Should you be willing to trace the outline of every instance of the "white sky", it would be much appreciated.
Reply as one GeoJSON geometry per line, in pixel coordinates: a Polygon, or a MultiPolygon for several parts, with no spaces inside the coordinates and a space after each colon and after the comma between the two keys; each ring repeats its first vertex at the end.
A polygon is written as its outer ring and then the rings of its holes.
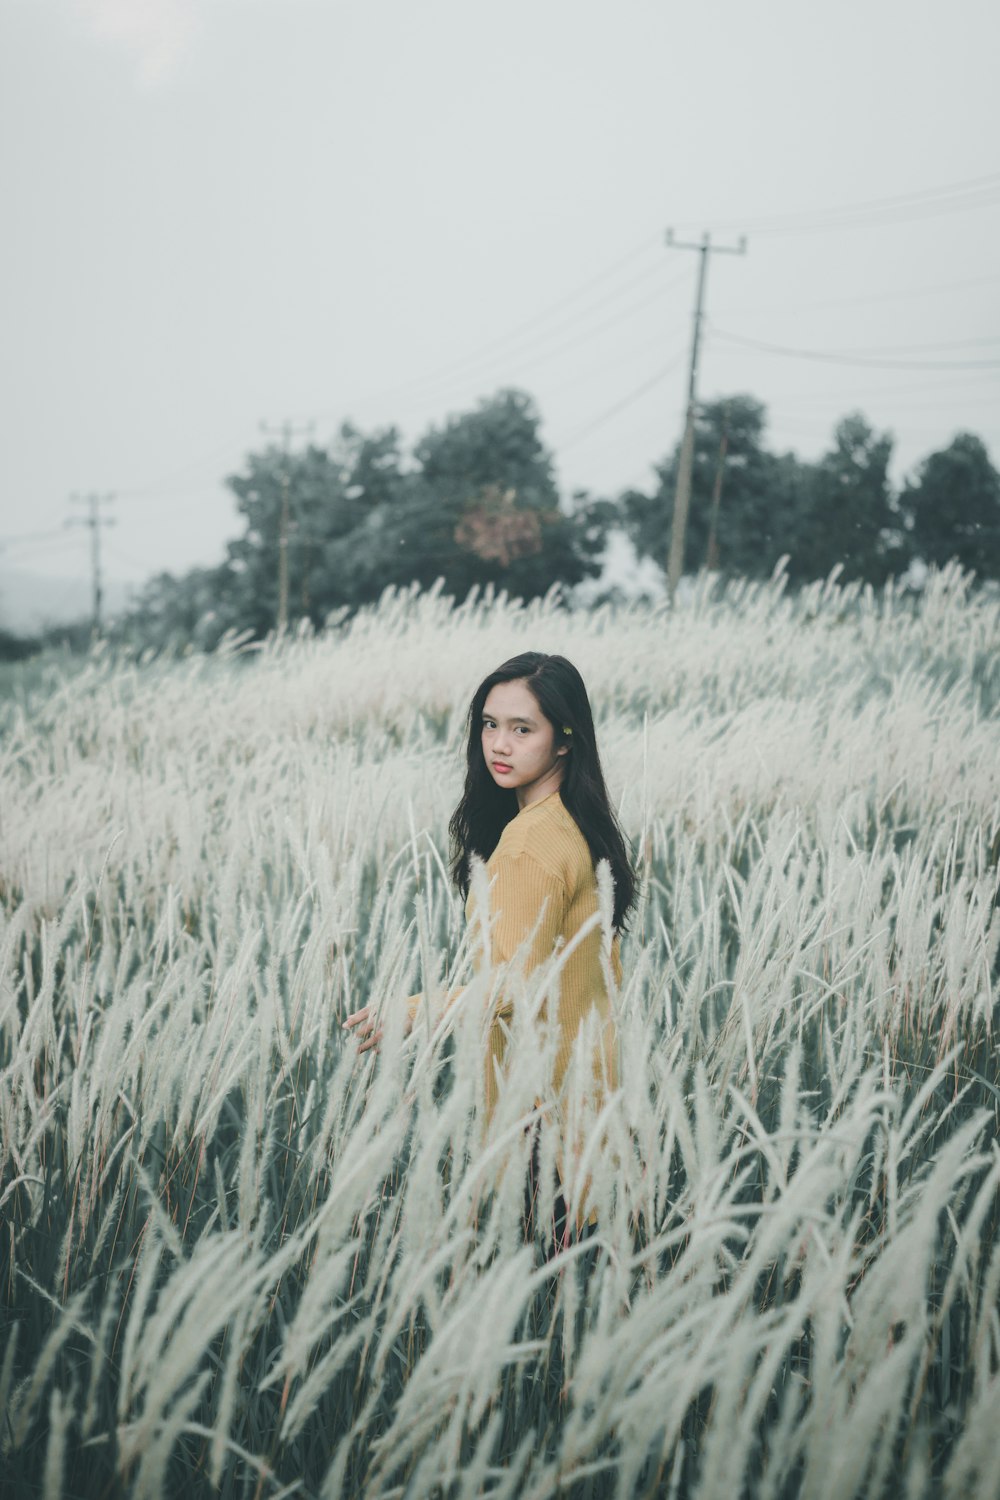
{"type": "Polygon", "coordinates": [[[897,436],[896,477],[961,428],[980,433],[1000,463],[1000,9],[993,0],[841,0],[821,5],[795,0],[660,0],[127,0],[0,0],[0,410],[0,564],[66,577],[88,573],[87,535],[62,529],[72,491],[116,491],[117,526],[105,536],[107,573],[122,580],[219,560],[238,523],[224,478],[260,440],[258,421],[313,421],[324,442],[346,416],[365,428],[396,421],[408,436],[510,383],[536,396],[564,486],[606,494],[643,481],[679,435],[697,256],[664,247],[664,229],[749,237],[748,255],[711,257],[700,395],[748,391],[768,403],[772,445],[815,457],[827,445],[835,421],[854,406],[897,436]],[[805,350],[977,368],[890,368],[806,361],[727,343],[724,333],[805,350]],[[849,228],[822,226],[831,209],[890,200],[849,228]],[[790,214],[794,233],[765,223],[790,214]]]}

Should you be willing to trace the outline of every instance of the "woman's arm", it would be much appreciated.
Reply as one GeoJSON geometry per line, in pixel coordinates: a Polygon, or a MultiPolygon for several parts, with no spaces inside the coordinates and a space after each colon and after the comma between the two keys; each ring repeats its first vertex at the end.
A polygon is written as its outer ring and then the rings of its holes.
{"type": "MultiPolygon", "coordinates": [[[[563,933],[567,901],[565,885],[560,877],[551,873],[531,853],[524,852],[499,859],[490,891],[490,962],[494,969],[518,959],[522,960],[526,974],[552,956],[557,940],[563,933]]],[[[510,1014],[511,1002],[504,1001],[499,1014],[510,1014]]]]}
{"type": "MultiPolygon", "coordinates": [[[[490,966],[495,969],[519,957],[523,959],[525,974],[550,957],[563,928],[566,906],[565,882],[547,870],[528,852],[514,855],[503,855],[497,860],[490,888],[489,939],[490,966]],[[530,946],[522,952],[530,938],[530,946]]],[[[360,1053],[377,1046],[383,1034],[373,1006],[365,1006],[345,1018],[344,1029],[357,1029],[360,1053]]],[[[422,1005],[423,992],[407,997],[404,1033],[409,1034],[422,1005]]],[[[464,986],[448,992],[438,1021],[464,992],[464,986]]],[[[497,1014],[509,1017],[513,1008],[510,999],[502,999],[497,1014]]]]}
{"type": "MultiPolygon", "coordinates": [[[[367,1005],[348,1015],[343,1022],[343,1030],[356,1030],[359,1041],[358,1051],[362,1052],[377,1047],[383,1035],[383,1028],[378,1025],[378,1017],[375,1007],[367,1005]]],[[[404,1021],[404,1035],[409,1035],[424,1002],[423,991],[407,997],[404,1021]]],[[[448,992],[440,1014],[434,1018],[435,1025],[464,992],[465,986],[460,986],[448,992]]]]}

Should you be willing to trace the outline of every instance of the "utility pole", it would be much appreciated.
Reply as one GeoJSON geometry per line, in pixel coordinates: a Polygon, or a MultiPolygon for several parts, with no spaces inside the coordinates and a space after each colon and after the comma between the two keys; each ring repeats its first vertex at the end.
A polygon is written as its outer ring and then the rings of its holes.
{"type": "Polygon", "coordinates": [[[718,520],[727,454],[731,403],[727,401],[723,415],[723,423],[715,479],[713,488],[709,534],[706,555],[706,566],[708,570],[717,569],[719,560],[717,533],[718,529],[718,520]]]}
{"type": "Polygon", "coordinates": [[[87,495],[73,493],[70,498],[72,503],[82,503],[88,506],[89,514],[84,517],[70,516],[65,522],[65,526],[84,525],[90,527],[91,537],[92,591],[92,628],[94,637],[99,638],[101,634],[103,593],[100,544],[101,529],[115,524],[115,518],[101,515],[101,507],[110,503],[115,497],[110,493],[101,494],[93,492],[87,495]]]}
{"type": "Polygon", "coordinates": [[[690,500],[694,450],[694,426],[698,361],[708,257],[711,252],[745,254],[747,241],[744,235],[735,247],[712,245],[709,232],[705,230],[701,243],[676,241],[671,228],[666,235],[666,245],[671,248],[697,250],[700,255],[692,338],[686,416],[675,490],[672,528],[668,564],[668,587],[672,598],[682,573],[685,537],[690,500]]]}
{"type": "Polygon", "coordinates": [[[269,436],[281,437],[284,456],[281,479],[281,501],[278,542],[278,602],[276,628],[279,635],[286,631],[288,624],[288,537],[290,522],[290,485],[289,462],[293,436],[311,437],[314,424],[310,422],[297,427],[287,418],[283,423],[274,427],[262,420],[259,425],[262,432],[269,436]]]}

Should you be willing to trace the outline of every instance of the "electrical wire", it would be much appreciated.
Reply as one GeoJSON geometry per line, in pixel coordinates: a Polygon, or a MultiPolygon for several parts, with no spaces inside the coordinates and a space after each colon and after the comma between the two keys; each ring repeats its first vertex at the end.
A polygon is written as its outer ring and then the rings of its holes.
{"type": "Polygon", "coordinates": [[[606,267],[574,290],[518,325],[500,338],[499,342],[504,342],[522,332],[536,328],[540,322],[545,321],[552,315],[571,305],[595,287],[653,248],[659,248],[659,240],[651,237],[646,237],[625,255],[606,267]]]}
{"type": "MultiPolygon", "coordinates": [[[[924,386],[886,387],[880,390],[873,386],[852,386],[852,389],[826,390],[819,392],[790,392],[769,396],[768,405],[803,410],[806,417],[811,407],[835,401],[876,402],[891,398],[894,405],[903,416],[912,411],[944,411],[957,407],[963,410],[970,407],[1000,407],[1000,391],[988,396],[967,395],[959,390],[950,390],[938,381],[924,386]],[[943,392],[931,401],[921,401],[921,392],[943,392]],[[906,399],[915,394],[916,402],[906,399]]],[[[983,379],[981,374],[957,384],[979,383],[983,379]]]]}
{"type": "Polygon", "coordinates": [[[843,298],[828,298],[805,303],[788,301],[778,304],[728,307],[727,313],[738,316],[794,311],[807,311],[849,306],[879,304],[887,302],[911,300],[919,297],[957,290],[963,290],[1000,282],[1000,275],[989,275],[945,283],[938,283],[903,291],[879,293],[843,298]]]}
{"type": "MultiPolygon", "coordinates": [[[[485,345],[424,375],[357,399],[351,405],[364,405],[406,392],[422,393],[428,400],[481,378],[495,378],[498,365],[508,367],[516,359],[518,372],[529,371],[585,343],[599,333],[650,307],[658,298],[693,274],[689,269],[591,328],[579,329],[580,319],[587,319],[661,272],[661,264],[648,266],[570,316],[562,316],[652,250],[659,241],[647,236],[623,255],[559,299],[485,345]],[[580,330],[550,349],[551,340],[570,326],[580,330]]],[[[906,217],[957,211],[1000,199],[1000,174],[996,172],[958,182],[834,207],[763,216],[748,220],[716,223],[717,230],[738,226],[754,234],[810,232],[827,227],[860,227],[906,217]]],[[[712,329],[716,336],[731,343],[785,357],[880,368],[954,370],[992,370],[1000,367],[1000,360],[934,361],[888,359],[877,356],[893,352],[893,347],[863,351],[824,351],[788,348],[712,329]]],[[[118,497],[166,499],[161,490],[232,446],[227,443],[153,482],[116,491],[118,497]]],[[[573,445],[655,385],[667,370],[649,380],[610,410],[574,432],[562,446],[573,445]]],[[[958,286],[984,284],[1000,277],[985,277],[975,281],[843,301],[893,300],[958,286]]],[[[917,352],[922,349],[970,347],[974,340],[949,345],[895,346],[895,352],[917,352]]]]}
{"type": "MultiPolygon", "coordinates": [[[[152,499],[182,504],[193,502],[202,503],[210,493],[213,497],[218,493],[219,486],[213,483],[210,489],[204,487],[197,490],[163,490],[164,486],[198,466],[209,454],[182,466],[156,482],[132,489],[116,490],[116,498],[152,499]]],[[[663,334],[659,333],[624,350],[612,360],[602,360],[600,368],[605,370],[644,353],[651,348],[662,348],[665,341],[669,343],[676,329],[663,334]]],[[[525,368],[530,368],[588,340],[597,330],[592,329],[543,356],[525,368]]],[[[576,385],[593,380],[595,372],[593,368],[588,368],[562,384],[561,389],[570,389],[576,385]]],[[[639,310],[655,301],[657,294],[631,310],[639,310]]],[[[225,451],[232,445],[226,444],[225,451]]],[[[0,548],[4,544],[0,538],[0,548]]]]}
{"type": "MultiPolygon", "coordinates": [[[[518,378],[522,374],[532,370],[567,352],[590,342],[594,336],[619,323],[622,316],[629,316],[636,312],[645,311],[657,301],[665,287],[655,293],[630,305],[624,314],[616,315],[593,327],[582,330],[576,335],[543,354],[533,357],[517,366],[518,378]]],[[[486,378],[495,379],[495,374],[486,378]]],[[[670,335],[664,335],[665,340],[670,335]]]]}
{"type": "MultiPolygon", "coordinates": [[[[669,279],[598,323],[581,327],[581,318],[588,320],[605,305],[619,298],[641,282],[649,279],[648,271],[627,283],[586,310],[549,328],[518,339],[513,348],[499,349],[491,345],[465,357],[451,373],[415,379],[404,386],[352,401],[351,407],[408,391],[415,400],[444,400],[452,392],[466,392],[470,386],[485,380],[496,381],[506,371],[516,371],[514,378],[576,347],[610,327],[618,325],[636,313],[646,310],[681,283],[690,281],[691,271],[686,267],[678,276],[669,279]],[[568,328],[578,329],[575,335],[548,349],[550,341],[568,328]]],[[[663,274],[663,264],[650,268],[658,277],[663,274]]]]}
{"type": "Polygon", "coordinates": [[[566,439],[553,445],[555,452],[561,455],[585,439],[660,384],[667,376],[674,371],[684,358],[683,349],[665,366],[620,400],[568,435],[566,439]]]}
{"type": "MultiPolygon", "coordinates": [[[[660,245],[658,239],[648,236],[623,255],[571,291],[476,350],[396,385],[353,398],[351,405],[368,404],[411,391],[413,387],[444,379],[511,343],[537,334],[539,328],[639,258],[660,245]]],[[[604,299],[609,301],[660,268],[654,265],[604,299]]]]}
{"type": "MultiPolygon", "coordinates": [[[[820,232],[832,229],[870,228],[901,223],[992,205],[1000,201],[1000,172],[992,172],[978,177],[880,198],[839,205],[826,209],[800,210],[736,220],[711,221],[716,233],[738,229],[744,233],[765,236],[820,232]]],[[[685,232],[694,227],[694,220],[678,226],[685,232]]]]}
{"type": "MultiPolygon", "coordinates": [[[[979,373],[960,373],[953,375],[941,375],[934,379],[898,385],[858,386],[819,391],[805,391],[801,389],[771,395],[768,400],[782,403],[791,402],[795,403],[862,398],[898,397],[937,391],[953,394],[968,386],[980,386],[985,382],[989,383],[993,377],[979,373]]],[[[975,399],[996,403],[999,398],[995,395],[975,399]]],[[[969,400],[966,396],[959,395],[958,400],[969,400]]]]}
{"type": "Polygon", "coordinates": [[[150,575],[165,571],[160,563],[155,564],[146,559],[137,558],[114,543],[105,542],[104,546],[108,553],[127,563],[131,566],[141,568],[150,575]]]}
{"type": "Polygon", "coordinates": [[[624,366],[634,369],[638,359],[652,351],[662,352],[664,346],[672,343],[675,335],[679,333],[682,325],[677,325],[665,332],[659,329],[650,336],[617,350],[613,355],[606,357],[602,354],[598,361],[579,361],[574,366],[574,374],[564,378],[560,375],[559,384],[560,395],[582,386],[594,386],[595,379],[624,366]]]}
{"type": "MultiPolygon", "coordinates": [[[[972,431],[952,421],[924,421],[919,423],[892,424],[885,430],[892,439],[901,438],[911,442],[922,440],[929,443],[942,441],[937,435],[944,431],[956,434],[961,431],[972,431]]],[[[836,423],[818,416],[813,420],[798,418],[784,419],[773,425],[781,433],[807,436],[820,432],[831,432],[836,423]]],[[[985,428],[977,427],[974,434],[984,441],[993,434],[1000,433],[1000,428],[985,428]]]]}
{"type": "Polygon", "coordinates": [[[47,540],[33,543],[24,550],[17,553],[10,561],[19,562],[26,556],[31,556],[39,552],[56,551],[71,547],[77,549],[81,548],[83,539],[76,535],[68,533],[62,533],[47,540]]]}
{"type": "Polygon", "coordinates": [[[64,527],[45,531],[30,533],[24,533],[8,536],[0,536],[0,550],[5,550],[10,547],[65,535],[64,527]]]}
{"type": "Polygon", "coordinates": [[[204,464],[231,451],[242,438],[242,433],[241,438],[216,445],[211,449],[175,468],[158,480],[114,490],[115,499],[131,499],[164,498],[157,493],[166,485],[170,485],[193,471],[197,472],[204,464]]]}
{"type": "Polygon", "coordinates": [[[845,354],[859,353],[865,355],[931,352],[941,350],[956,350],[994,346],[1000,344],[1000,336],[986,336],[952,340],[916,344],[871,346],[860,349],[842,349],[834,352],[845,354]]]}
{"type": "Polygon", "coordinates": [[[913,205],[908,209],[886,211],[866,217],[845,215],[802,225],[752,231],[759,237],[778,237],[804,233],[817,233],[848,229],[869,229],[891,227],[940,218],[955,213],[1000,205],[1000,188],[949,200],[943,200],[937,204],[913,205]]]}
{"type": "MultiPolygon", "coordinates": [[[[495,379],[497,370],[515,353],[531,355],[568,327],[579,326],[580,317],[588,318],[652,277],[662,276],[665,260],[649,266],[568,319],[557,316],[660,243],[646,238],[625,255],[531,318],[477,349],[428,373],[341,404],[337,409],[314,413],[315,420],[344,415],[344,411],[408,393],[414,398],[441,399],[452,390],[465,389],[480,378],[495,379]],[[546,329],[554,316],[558,320],[546,329]]],[[[688,269],[593,328],[584,330],[576,337],[520,366],[530,370],[617,322],[647,308],[682,281],[689,279],[688,269]]],[[[216,447],[154,481],[116,490],[116,496],[127,499],[170,498],[160,492],[220,453],[228,452],[232,445],[228,443],[216,447]]]]}
{"type": "Polygon", "coordinates": [[[726,332],[712,325],[711,330],[713,337],[743,347],[784,357],[873,368],[963,370],[980,369],[985,370],[1000,369],[1000,359],[984,360],[942,361],[905,360],[866,356],[863,352],[808,350],[779,345],[726,332]]]}
{"type": "MultiPolygon", "coordinates": [[[[567,318],[560,318],[553,326],[540,331],[536,325],[518,335],[502,338],[458,360],[454,374],[462,376],[467,366],[479,367],[484,357],[490,363],[518,356],[526,350],[529,354],[540,338],[543,343],[572,327],[579,327],[581,315],[578,311],[567,318]],[[500,351],[491,357],[490,349],[500,351]],[[513,348],[501,347],[513,342],[513,348]]],[[[636,287],[650,280],[653,275],[663,277],[663,263],[649,267],[587,308],[581,316],[588,318],[636,287]]],[[[661,286],[652,293],[652,297],[660,295],[667,287],[661,286]]],[[[647,299],[640,299],[641,306],[647,299]]]]}

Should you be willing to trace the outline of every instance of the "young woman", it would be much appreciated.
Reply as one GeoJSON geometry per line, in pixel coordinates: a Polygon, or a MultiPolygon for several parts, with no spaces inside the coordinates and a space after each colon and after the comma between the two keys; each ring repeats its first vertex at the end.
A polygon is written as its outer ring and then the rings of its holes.
{"type": "MultiPolygon", "coordinates": [[[[557,1045],[552,1084],[558,1099],[579,1030],[595,1010],[599,1019],[592,1062],[598,1096],[618,1086],[617,1045],[599,924],[591,921],[599,907],[596,865],[608,861],[614,892],[611,962],[614,984],[620,983],[619,937],[635,898],[635,879],[624,841],[608,799],[598,753],[590,703],[580,672],[563,656],[526,652],[505,662],[481,682],[470,707],[465,788],[450,823],[453,854],[452,874],[471,918],[474,902],[470,892],[473,858],[484,860],[489,881],[489,962],[493,968],[522,960],[526,972],[562,949],[569,950],[559,972],[557,1045]],[[573,941],[589,922],[585,936],[573,941]]],[[[490,1029],[486,1109],[491,1113],[512,1005],[501,1004],[490,1029]]],[[[376,1045],[381,1035],[373,1010],[367,1006],[347,1017],[345,1025],[357,1029],[362,1051],[376,1045]]],[[[525,1208],[525,1232],[531,1236],[538,1167],[535,1137],[525,1208]]],[[[560,1191],[556,1193],[555,1243],[568,1239],[568,1212],[560,1191]]],[[[420,1005],[419,995],[410,1000],[410,1025],[420,1005]]],[[[576,1217],[578,1231],[583,1229],[582,1207],[576,1217]]]]}

